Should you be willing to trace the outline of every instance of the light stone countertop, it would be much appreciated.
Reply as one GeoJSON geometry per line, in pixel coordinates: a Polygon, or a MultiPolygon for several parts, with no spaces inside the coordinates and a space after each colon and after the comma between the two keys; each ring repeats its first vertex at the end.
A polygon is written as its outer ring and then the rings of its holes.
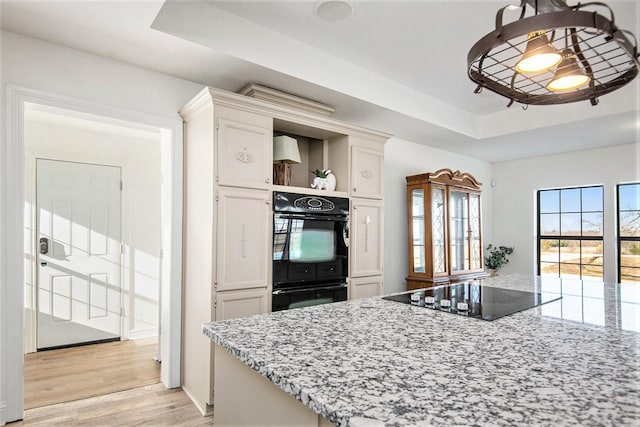
{"type": "Polygon", "coordinates": [[[380,425],[395,426],[416,425],[640,425],[640,286],[599,283],[509,275],[483,280],[484,285],[562,294],[563,299],[492,321],[485,321],[375,298],[348,301],[205,324],[202,329],[208,337],[302,403],[339,426],[380,425]]]}

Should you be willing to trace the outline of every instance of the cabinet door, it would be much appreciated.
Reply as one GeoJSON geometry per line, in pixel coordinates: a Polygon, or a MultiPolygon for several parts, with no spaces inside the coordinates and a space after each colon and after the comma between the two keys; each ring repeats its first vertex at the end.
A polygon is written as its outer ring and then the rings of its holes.
{"type": "Polygon", "coordinates": [[[469,196],[469,201],[470,221],[469,225],[470,233],[470,248],[471,250],[470,265],[471,270],[483,269],[481,231],[481,216],[480,195],[471,193],[469,196]]]}
{"type": "Polygon", "coordinates": [[[351,255],[350,262],[350,277],[356,277],[382,275],[383,271],[383,204],[381,201],[361,199],[352,199],[352,207],[350,225],[351,229],[350,238],[351,255]]]}
{"type": "Polygon", "coordinates": [[[468,193],[464,191],[456,190],[451,189],[449,197],[449,217],[450,253],[451,271],[452,273],[469,270],[469,226],[468,193]]]}
{"type": "Polygon", "coordinates": [[[446,188],[443,186],[431,185],[431,190],[430,207],[431,211],[430,216],[431,221],[429,225],[430,228],[431,242],[432,274],[435,276],[448,274],[447,263],[447,247],[446,242],[447,228],[445,202],[446,200],[446,188]]]}
{"type": "Polygon", "coordinates": [[[272,174],[272,124],[271,119],[258,115],[219,107],[216,111],[217,119],[217,180],[220,185],[224,185],[254,188],[269,188],[272,174]]]}
{"type": "Polygon", "coordinates": [[[268,313],[268,308],[269,296],[267,288],[249,290],[233,291],[218,292],[216,297],[215,320],[223,320],[249,316],[256,314],[268,313]]]}
{"type": "Polygon", "coordinates": [[[383,198],[383,166],[384,156],[383,151],[376,150],[359,146],[353,146],[351,150],[351,170],[352,196],[359,197],[381,199],[383,198]]]}
{"type": "Polygon", "coordinates": [[[450,228],[451,272],[456,272],[482,270],[481,223],[481,219],[480,194],[459,189],[451,188],[449,198],[450,228]]]}
{"type": "Polygon", "coordinates": [[[218,193],[217,244],[217,278],[216,285],[218,291],[267,287],[269,283],[270,248],[269,243],[271,232],[271,215],[269,192],[265,191],[227,188],[220,188],[218,193]]]}
{"type": "Polygon", "coordinates": [[[357,299],[382,295],[383,285],[383,281],[382,276],[374,276],[372,277],[366,277],[354,278],[350,280],[349,292],[350,294],[350,299],[357,299]]]}
{"type": "Polygon", "coordinates": [[[426,274],[427,261],[426,254],[428,250],[427,241],[428,233],[426,221],[429,217],[425,215],[425,206],[426,202],[425,197],[428,199],[424,186],[419,186],[409,187],[408,192],[408,206],[409,220],[408,224],[409,232],[409,273],[415,275],[422,274],[426,274]]]}

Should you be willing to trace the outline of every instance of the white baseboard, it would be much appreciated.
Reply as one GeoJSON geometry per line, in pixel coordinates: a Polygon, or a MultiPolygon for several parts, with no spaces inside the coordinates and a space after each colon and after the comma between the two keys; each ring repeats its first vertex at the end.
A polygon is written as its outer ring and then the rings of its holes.
{"type": "Polygon", "coordinates": [[[7,402],[5,401],[0,401],[0,426],[4,426],[5,425],[7,421],[6,416],[7,418],[6,410],[7,406],[7,402]]]}
{"type": "Polygon", "coordinates": [[[214,406],[205,404],[204,408],[198,403],[196,399],[194,399],[191,393],[183,386],[182,389],[196,407],[201,414],[205,417],[212,416],[213,414],[213,407],[214,406]]]}
{"type": "Polygon", "coordinates": [[[148,330],[130,330],[128,336],[129,334],[128,339],[131,340],[146,338],[158,337],[158,333],[157,329],[150,329],[148,330]]]}

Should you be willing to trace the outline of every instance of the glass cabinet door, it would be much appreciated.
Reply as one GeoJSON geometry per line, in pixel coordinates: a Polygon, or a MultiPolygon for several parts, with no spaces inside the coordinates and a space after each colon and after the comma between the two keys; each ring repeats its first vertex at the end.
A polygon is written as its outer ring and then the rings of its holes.
{"type": "Polygon", "coordinates": [[[413,262],[413,272],[418,273],[425,273],[425,264],[426,260],[425,255],[425,238],[424,195],[424,189],[421,188],[417,189],[413,189],[411,193],[412,232],[413,262]]]}
{"type": "Polygon", "coordinates": [[[432,224],[432,239],[433,265],[434,273],[446,273],[446,262],[445,231],[445,208],[444,204],[445,190],[441,188],[434,187],[432,190],[432,204],[431,208],[432,224]]]}
{"type": "Polygon", "coordinates": [[[470,206],[470,225],[471,263],[471,269],[478,269],[482,268],[481,243],[481,235],[480,226],[481,222],[480,213],[480,194],[470,194],[469,200],[470,206]]]}
{"type": "Polygon", "coordinates": [[[468,192],[450,190],[449,204],[450,226],[449,228],[450,244],[451,268],[452,272],[469,270],[469,229],[468,192]]]}

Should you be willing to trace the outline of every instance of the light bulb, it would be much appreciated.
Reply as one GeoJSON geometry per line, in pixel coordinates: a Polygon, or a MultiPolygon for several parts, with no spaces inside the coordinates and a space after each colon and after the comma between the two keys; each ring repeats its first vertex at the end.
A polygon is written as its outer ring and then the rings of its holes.
{"type": "Polygon", "coordinates": [[[516,65],[516,70],[521,73],[535,73],[547,70],[557,65],[562,60],[562,56],[550,44],[544,31],[529,33],[528,38],[527,46],[523,55],[516,65]]]}

